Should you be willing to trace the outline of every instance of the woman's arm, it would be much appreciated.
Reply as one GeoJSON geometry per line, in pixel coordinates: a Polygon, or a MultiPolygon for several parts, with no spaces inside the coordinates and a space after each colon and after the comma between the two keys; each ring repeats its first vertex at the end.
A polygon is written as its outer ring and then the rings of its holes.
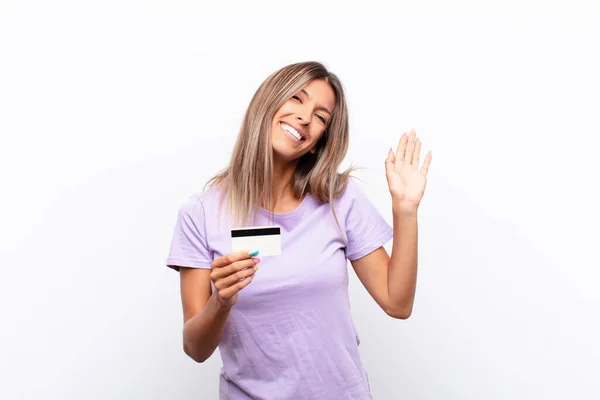
{"type": "Polygon", "coordinates": [[[413,307],[416,289],[417,268],[418,260],[417,252],[418,244],[417,211],[412,212],[394,211],[393,224],[393,244],[391,258],[383,247],[351,263],[360,280],[379,306],[389,315],[395,318],[404,319],[410,317],[413,307]]]}
{"type": "Polygon", "coordinates": [[[211,264],[211,269],[187,268],[180,267],[181,291],[184,314],[184,329],[183,334],[184,352],[197,362],[203,362],[210,357],[220,342],[231,307],[236,304],[238,297],[238,292],[252,282],[254,274],[259,268],[255,265],[261,260],[255,257],[259,251],[239,251],[215,259],[211,264]],[[211,294],[211,281],[213,282],[216,290],[211,294]]]}
{"type": "Polygon", "coordinates": [[[418,234],[417,211],[409,212],[398,211],[393,213],[393,228],[394,232],[393,241],[393,245],[389,265],[388,290],[390,307],[395,315],[399,315],[400,318],[407,318],[411,315],[414,302],[416,287],[418,259],[418,234]]]}
{"type": "Polygon", "coordinates": [[[184,315],[183,344],[184,352],[196,362],[202,363],[210,357],[219,344],[229,313],[230,306],[226,306],[216,299],[215,294],[211,294],[210,276],[211,270],[205,269],[180,267],[181,292],[184,315]]]}
{"type": "Polygon", "coordinates": [[[418,241],[417,211],[425,190],[428,172],[432,159],[431,151],[427,154],[419,171],[419,164],[421,144],[413,128],[409,133],[404,132],[399,141],[396,154],[391,149],[385,162],[386,168],[386,176],[392,199],[393,225],[393,245],[391,259],[382,247],[368,255],[353,262],[357,275],[375,300],[389,315],[399,318],[407,318],[411,315],[415,296],[418,259],[417,255],[418,241]]]}

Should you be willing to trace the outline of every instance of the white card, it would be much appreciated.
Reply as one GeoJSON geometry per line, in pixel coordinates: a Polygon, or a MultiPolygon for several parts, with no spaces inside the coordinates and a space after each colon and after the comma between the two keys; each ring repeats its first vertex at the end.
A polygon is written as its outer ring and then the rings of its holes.
{"type": "Polygon", "coordinates": [[[232,252],[244,250],[250,251],[255,250],[259,251],[257,257],[266,256],[273,256],[281,254],[281,234],[279,226],[264,226],[262,227],[236,228],[231,230],[232,240],[232,252]]]}

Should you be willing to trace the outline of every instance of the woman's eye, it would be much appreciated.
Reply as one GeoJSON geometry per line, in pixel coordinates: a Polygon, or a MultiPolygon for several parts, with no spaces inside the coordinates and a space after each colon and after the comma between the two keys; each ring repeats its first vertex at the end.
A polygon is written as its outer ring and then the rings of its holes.
{"type": "Polygon", "coordinates": [[[325,125],[326,121],[325,118],[320,115],[317,115],[317,116],[325,125]]]}
{"type": "Polygon", "coordinates": [[[300,102],[301,102],[301,98],[300,100],[299,96],[296,95],[291,98],[298,100],[300,102]]]}

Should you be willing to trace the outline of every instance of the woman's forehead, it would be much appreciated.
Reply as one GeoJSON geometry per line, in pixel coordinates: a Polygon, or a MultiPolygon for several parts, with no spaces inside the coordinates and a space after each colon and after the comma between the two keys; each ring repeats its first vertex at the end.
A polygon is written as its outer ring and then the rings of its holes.
{"type": "Polygon", "coordinates": [[[335,106],[335,93],[331,85],[323,79],[314,79],[305,85],[301,90],[301,91],[305,96],[319,105],[327,109],[331,113],[335,106]]]}

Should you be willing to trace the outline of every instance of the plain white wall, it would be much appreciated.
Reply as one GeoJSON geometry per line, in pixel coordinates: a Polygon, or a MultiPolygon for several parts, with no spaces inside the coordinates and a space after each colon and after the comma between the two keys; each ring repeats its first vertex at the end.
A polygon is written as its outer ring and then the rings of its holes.
{"type": "Polygon", "coordinates": [[[405,321],[393,320],[380,311],[353,274],[350,287],[353,313],[362,341],[360,348],[376,399],[599,399],[600,335],[598,174],[600,141],[599,6],[589,2],[389,2],[261,2],[123,1],[61,2],[0,1],[0,261],[1,265],[0,398],[8,399],[217,399],[219,353],[201,365],[184,356],[181,338],[182,320],[178,275],[164,266],[179,205],[227,163],[244,110],[258,85],[273,71],[294,61],[319,60],[339,75],[346,89],[350,110],[351,146],[343,167],[352,162],[367,169],[359,173],[370,198],[391,223],[391,205],[384,172],[384,158],[404,130],[414,128],[434,157],[419,217],[420,243],[418,289],[413,317],[405,321]]]}

